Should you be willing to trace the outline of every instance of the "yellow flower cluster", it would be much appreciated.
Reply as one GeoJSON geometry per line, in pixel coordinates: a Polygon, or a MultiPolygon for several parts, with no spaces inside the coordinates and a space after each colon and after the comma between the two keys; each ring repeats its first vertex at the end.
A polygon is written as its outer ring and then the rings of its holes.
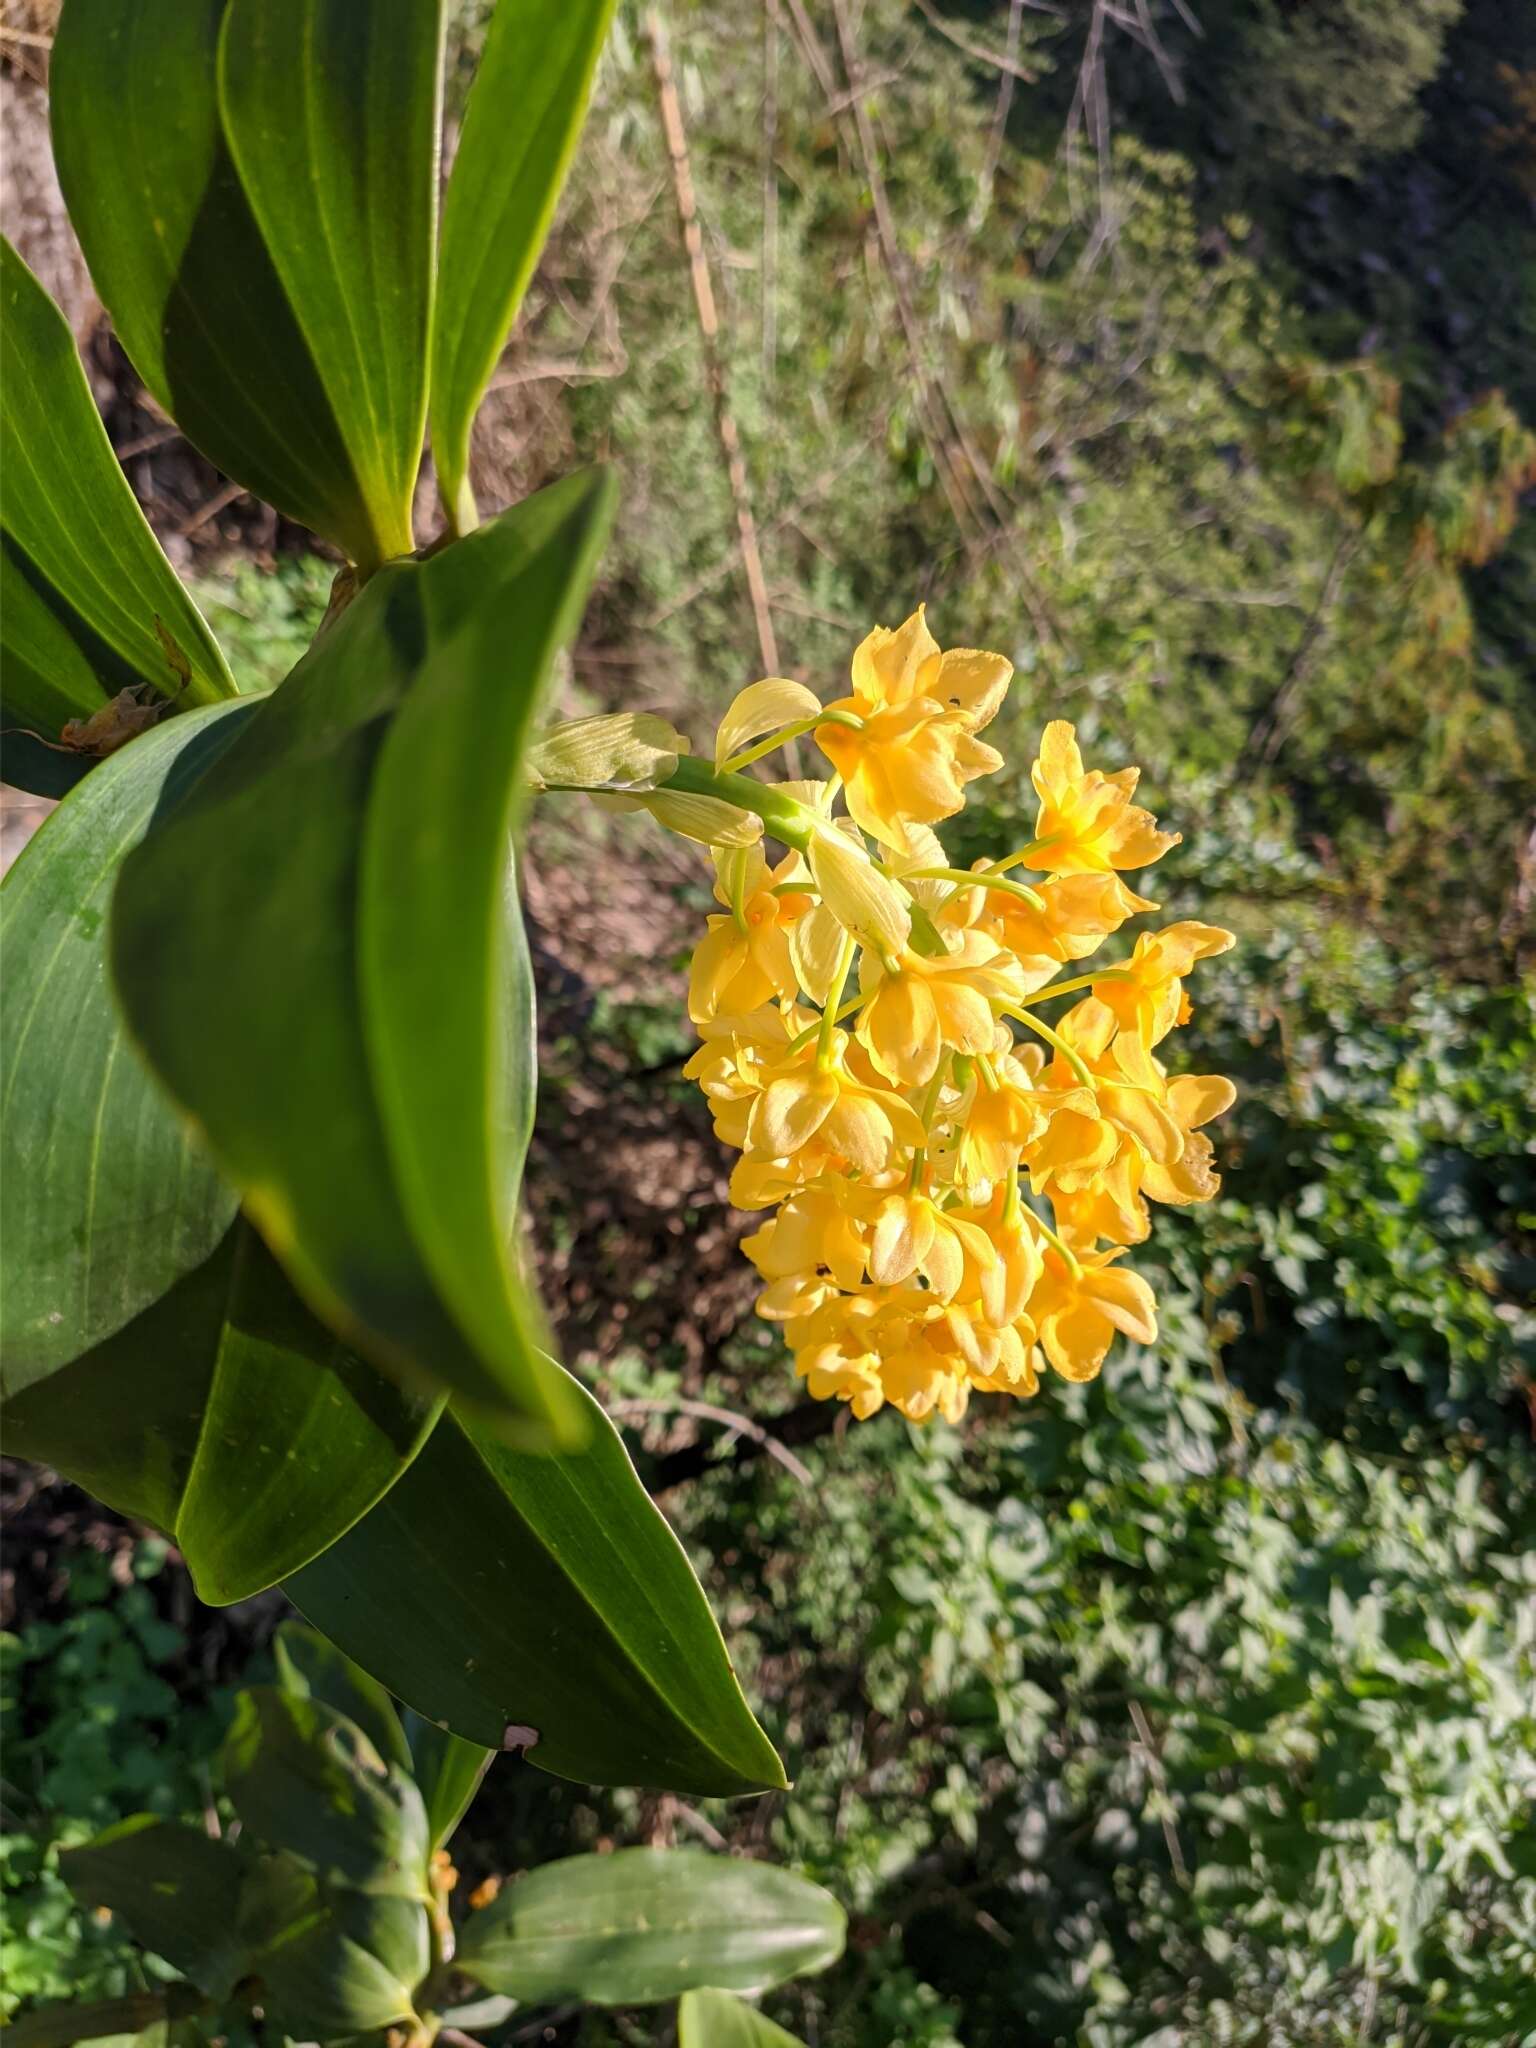
{"type": "Polygon", "coordinates": [[[961,1417],[972,1389],[1024,1396],[1037,1391],[1041,1356],[1069,1380],[1095,1377],[1117,1332],[1151,1345],[1158,1333],[1152,1290],[1119,1259],[1149,1232],[1148,1204],[1208,1201],[1219,1187],[1203,1126],[1232,1103],[1234,1088],[1219,1076],[1169,1075],[1157,1051],[1188,1010],[1182,982],[1196,962],[1231,945],[1229,932],[1187,921],[1142,936],[1119,963],[1072,972],[1132,915],[1157,909],[1122,881],[1177,842],[1133,801],[1138,771],[1085,771],[1071,725],[1049,724],[1032,775],[1039,802],[1035,840],[1003,860],[953,869],[932,827],[963,808],[966,785],[1003,764],[978,734],[998,712],[1013,671],[998,654],[938,649],[920,610],[897,630],[875,629],[853,656],[851,694],[823,707],[803,685],[771,678],[741,693],[721,725],[713,776],[686,761],[685,792],[627,799],[706,839],[710,817],[756,817],[712,847],[719,904],[693,959],[688,1008],[703,1042],[685,1069],[707,1095],[720,1139],[741,1153],[731,1185],[737,1205],[772,1213],[744,1246],[765,1282],[758,1312],[781,1325],[810,1391],[868,1417],[888,1401],[912,1419],[961,1417]],[[822,781],[762,785],[739,770],[808,731],[836,772],[822,781]],[[775,867],[763,854],[759,818],[790,849],[775,867]],[[1077,999],[1048,1022],[1040,1008],[1059,995],[1077,999]]]}

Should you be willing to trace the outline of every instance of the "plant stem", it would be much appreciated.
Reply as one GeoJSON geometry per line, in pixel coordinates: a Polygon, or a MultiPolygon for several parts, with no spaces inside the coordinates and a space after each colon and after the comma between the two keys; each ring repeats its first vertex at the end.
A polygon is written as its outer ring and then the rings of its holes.
{"type": "Polygon", "coordinates": [[[787,846],[806,852],[817,826],[823,822],[807,806],[764,783],[727,769],[715,770],[699,759],[684,755],[661,788],[689,794],[709,796],[761,817],[768,831],[787,846]]]}
{"type": "Polygon", "coordinates": [[[1056,1031],[1028,1012],[1008,1007],[1003,1013],[1034,1031],[1054,1048],[1067,1063],[1084,1087],[1093,1090],[1096,1085],[1094,1076],[1078,1052],[1067,1043],[1056,1031]]]}
{"type": "MultiPolygon", "coordinates": [[[[817,1022],[796,1035],[787,1045],[786,1054],[792,1055],[816,1038],[825,1026],[826,1009],[817,1022]]],[[[843,1021],[858,1010],[867,998],[860,992],[846,999],[835,1010],[832,1020],[834,1025],[843,1021]]]]}
{"type": "Polygon", "coordinates": [[[834,1036],[838,1013],[842,1003],[843,993],[856,951],[856,945],[851,935],[844,933],[836,972],[829,990],[818,1032],[816,1063],[819,1068],[830,1068],[833,1059],[834,1036]]]}
{"type": "Polygon", "coordinates": [[[1031,1005],[1045,1001],[1053,997],[1082,989],[1103,981],[1121,981],[1131,978],[1124,967],[1111,967],[1053,984],[1020,999],[1022,1003],[1031,1005]]]}
{"type": "Polygon", "coordinates": [[[922,879],[946,880],[965,887],[978,887],[1010,895],[1024,901],[1037,911],[1045,911],[1045,903],[1037,893],[1025,885],[1008,879],[996,870],[964,871],[947,867],[912,869],[896,879],[904,881],[922,879]]]}
{"type": "Polygon", "coordinates": [[[1012,867],[1027,864],[1038,854],[1046,850],[1055,843],[1054,838],[1035,839],[1022,849],[993,864],[991,871],[994,875],[1002,874],[1012,867]]]}
{"type": "Polygon", "coordinates": [[[1037,1212],[1026,1203],[1020,1202],[1020,1213],[1026,1216],[1035,1229],[1039,1231],[1064,1260],[1075,1277],[1082,1268],[1076,1256],[1052,1227],[1044,1222],[1037,1212]]]}
{"type": "Polygon", "coordinates": [[[811,716],[791,723],[739,753],[730,757],[722,766],[722,772],[737,772],[822,724],[833,723],[861,730],[864,722],[854,714],[835,710],[822,710],[811,716]]]}

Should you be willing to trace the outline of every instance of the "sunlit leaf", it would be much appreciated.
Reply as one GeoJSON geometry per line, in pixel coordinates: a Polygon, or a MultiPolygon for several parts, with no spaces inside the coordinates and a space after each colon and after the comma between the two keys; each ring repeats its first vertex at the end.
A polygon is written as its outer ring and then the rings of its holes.
{"type": "Polygon", "coordinates": [[[314,1698],[355,1723],[370,1740],[382,1758],[419,1777],[400,1716],[387,1690],[357,1666],[317,1631],[290,1619],[279,1626],[272,1641],[280,1686],[296,1698],[314,1698]]]}
{"type": "Polygon", "coordinates": [[[231,0],[220,40],[218,90],[228,146],[272,263],[317,369],[385,554],[410,552],[412,497],[425,428],[434,259],[442,44],[441,5],[429,0],[295,0],[231,0]]]}
{"type": "Polygon", "coordinates": [[[111,448],[67,323],[49,296],[7,240],[0,248],[0,686],[7,780],[29,787],[42,779],[58,795],[94,757],[20,746],[16,727],[56,744],[67,722],[84,723],[125,690],[141,696],[140,711],[157,702],[188,709],[234,696],[235,685],[217,643],[154,538],[111,448]],[[28,763],[39,754],[55,774],[28,774],[28,763]]]}
{"type": "Polygon", "coordinates": [[[305,1309],[257,1235],[242,1220],[208,1259],[125,1326],[75,1361],[5,1402],[7,1449],[56,1468],[123,1513],[153,1522],[179,1543],[202,1598],[220,1604],[248,1597],[312,1559],[378,1500],[415,1455],[440,1409],[440,1400],[410,1394],[355,1357],[305,1309]]]}
{"type": "Polygon", "coordinates": [[[698,1989],[685,1992],[678,2009],[678,2048],[802,2048],[801,2042],[728,1991],[698,1989]]]}
{"type": "Polygon", "coordinates": [[[157,818],[163,820],[254,714],[254,705],[230,703],[169,720],[99,765],[32,837],[0,888],[0,1088],[5,1229],[0,1241],[0,1389],[8,1396],[39,1380],[118,1330],[210,1255],[228,1228],[238,1201],[125,1037],[106,978],[107,911],[119,863],[157,818]]]}
{"type": "Polygon", "coordinates": [[[411,1711],[404,1717],[412,1770],[426,1805],[434,1850],[445,1845],[459,1826],[496,1752],[466,1741],[411,1711]]]}
{"type": "Polygon", "coordinates": [[[629,1849],[609,1855],[577,1856],[548,1864],[508,1887],[468,1921],[459,1944],[458,1963],[477,1982],[527,2003],[573,1998],[604,2005],[652,2004],[701,1986],[752,1993],[829,1964],[843,1952],[845,1915],[828,1893],[792,1873],[770,1865],[688,1851],[629,1849]]]}
{"type": "Polygon", "coordinates": [[[540,1323],[512,1262],[514,1205],[532,1102],[532,989],[509,866],[509,834],[521,796],[521,758],[551,661],[574,627],[608,514],[610,486],[595,472],[555,485],[430,560],[386,567],[336,620],[188,804],[125,865],[113,909],[113,970],[126,1014],[158,1075],[193,1118],[279,1256],[316,1310],[382,1366],[416,1383],[447,1387],[545,1445],[579,1431],[582,1416],[540,1348],[540,1323]]]}
{"type": "Polygon", "coordinates": [[[264,2008],[286,2033],[304,2039],[354,2035],[414,2019],[413,1993],[431,1966],[428,1908],[414,1899],[328,1886],[292,1854],[281,1851],[258,1858],[241,1894],[240,1932],[262,1985],[264,2008]]]}
{"type": "Polygon", "coordinates": [[[260,1686],[241,1691],[222,1753],[224,1784],[244,1827],[259,1841],[281,1846],[327,1881],[370,1893],[420,1899],[425,1896],[429,1842],[425,1810],[416,1784],[399,1765],[387,1763],[356,1724],[317,1698],[301,1698],[279,1687],[260,1686]]]}
{"type": "Polygon", "coordinates": [[[731,1794],[782,1786],[782,1767],[746,1705],[709,1607],[676,1538],[641,1486],[617,1433],[590,1397],[570,1382],[592,1432],[582,1455],[555,1459],[510,1449],[449,1410],[406,1478],[347,1536],[285,1587],[307,1618],[426,1718],[487,1749],[523,1748],[540,1767],[578,1782],[652,1785],[681,1792],[731,1794]]]}
{"type": "Polygon", "coordinates": [[[224,0],[67,0],[51,59],[54,155],[73,224],[117,333],[145,384],[197,447],[232,477],[367,565],[410,549],[409,488],[419,444],[432,256],[431,229],[436,170],[437,8],[429,4],[233,6],[224,0]],[[219,50],[227,20],[231,124],[242,165],[238,172],[219,102],[219,50]],[[309,214],[316,178],[325,178],[325,205],[309,214]],[[417,447],[406,447],[409,419],[415,418],[417,447]]]}
{"type": "Polygon", "coordinates": [[[470,426],[537,262],[585,113],[593,73],[613,10],[613,0],[506,0],[495,8],[469,99],[444,207],[440,283],[433,347],[431,415],[433,450],[442,496],[461,532],[476,523],[468,476],[470,426]]]}

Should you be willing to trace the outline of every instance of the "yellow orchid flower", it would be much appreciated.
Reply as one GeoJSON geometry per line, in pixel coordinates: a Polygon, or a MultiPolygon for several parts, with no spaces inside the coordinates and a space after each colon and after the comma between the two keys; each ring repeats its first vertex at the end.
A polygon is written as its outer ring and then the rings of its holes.
{"type": "Polygon", "coordinates": [[[696,949],[691,970],[688,1000],[690,1018],[697,1023],[709,1020],[723,1009],[729,1013],[749,1012],[776,996],[791,1000],[799,990],[789,949],[788,928],[811,907],[811,897],[796,893],[776,894],[778,887],[789,882],[798,867],[798,856],[791,854],[771,872],[758,845],[716,849],[716,898],[728,907],[729,915],[708,917],[706,935],[696,949]]]}
{"type": "Polygon", "coordinates": [[[1019,982],[1016,963],[983,934],[969,931],[955,934],[952,949],[937,957],[925,957],[906,947],[889,963],[866,952],[861,963],[860,989],[866,998],[855,1034],[883,1076],[902,1087],[922,1086],[931,1080],[945,1048],[965,1054],[989,1052],[997,1032],[991,997],[1016,997],[1027,992],[1019,982]]]}
{"type": "Polygon", "coordinates": [[[897,1191],[880,1196],[873,1215],[869,1251],[869,1278],[882,1286],[896,1286],[918,1275],[940,1301],[949,1301],[961,1290],[969,1267],[979,1272],[991,1271],[998,1257],[985,1231],[969,1218],[951,1210],[945,1211],[927,1195],[912,1191],[897,1191]]]}
{"type": "Polygon", "coordinates": [[[1071,1265],[1053,1250],[1045,1253],[1042,1276],[1031,1304],[1041,1346],[1052,1367],[1068,1380],[1085,1381],[1097,1376],[1117,1332],[1147,1346],[1157,1341],[1156,1304],[1149,1285],[1138,1274],[1111,1265],[1121,1254],[1117,1248],[1105,1252],[1080,1255],[1071,1265]]]}
{"type": "Polygon", "coordinates": [[[1004,947],[1021,959],[1036,959],[1052,965],[1089,956],[1129,918],[1158,909],[1157,903],[1134,894],[1114,873],[1089,872],[1065,874],[1041,881],[1032,892],[1038,900],[1035,904],[1016,896],[980,890],[964,891],[974,901],[974,912],[1004,947]]]}
{"type": "Polygon", "coordinates": [[[1138,869],[1151,863],[1180,841],[1181,835],[1158,832],[1152,814],[1131,804],[1140,771],[1132,767],[1107,776],[1099,771],[1085,772],[1072,724],[1055,720],[1046,727],[1031,778],[1040,801],[1031,866],[1059,874],[1138,869]]]}
{"type": "Polygon", "coordinates": [[[852,1292],[864,1283],[868,1253],[859,1218],[847,1203],[849,1185],[846,1181],[804,1188],[789,1196],[772,1221],[744,1240],[742,1248],[766,1281],[813,1275],[824,1267],[839,1288],[852,1292]]]}
{"type": "Polygon", "coordinates": [[[1136,1034],[1149,1047],[1160,1042],[1180,1022],[1183,999],[1182,979],[1199,960],[1226,952],[1235,944],[1234,934],[1221,928],[1186,921],[1138,937],[1131,959],[1114,970],[1114,978],[1094,983],[1094,997],[1110,1012],[1122,1031],[1136,1034]]]}
{"type": "MultiPolygon", "coordinates": [[[[990,1060],[991,1080],[977,1069],[968,1103],[957,1119],[961,1127],[956,1152],[956,1178],[967,1191],[1005,1179],[1017,1166],[1020,1159],[1039,1139],[1058,1105],[1057,1097],[1046,1095],[1036,1086],[1041,1064],[1030,1048],[1022,1055],[1003,1054],[990,1060]]],[[[1083,1107],[1091,1106],[1091,1094],[1082,1094],[1083,1107]]]]}
{"type": "Polygon", "coordinates": [[[1003,756],[974,736],[997,714],[1012,674],[1012,664],[1000,655],[971,650],[939,651],[921,607],[898,629],[876,628],[857,649],[852,664],[852,694],[827,706],[827,712],[851,715],[859,725],[828,722],[815,728],[817,743],[842,777],[850,816],[884,845],[903,846],[905,824],[930,824],[962,809],[966,784],[1003,766],[1003,756]]]}
{"type": "Polygon", "coordinates": [[[844,1035],[836,1033],[830,1060],[809,1046],[773,1067],[750,1113],[745,1150],[750,1158],[783,1161],[808,1153],[807,1166],[839,1158],[866,1175],[888,1168],[903,1147],[921,1149],[925,1129],[911,1105],[892,1091],[868,1086],[848,1072],[841,1059],[844,1035]]]}
{"type": "Polygon", "coordinates": [[[747,1122],[752,1103],[763,1088],[765,1067],[786,1054],[794,1038],[812,1021],[794,1008],[765,1005],[741,1016],[720,1015],[695,1023],[704,1042],[683,1067],[683,1076],[698,1083],[714,1114],[716,1134],[722,1142],[739,1149],[745,1144],[747,1122]]]}

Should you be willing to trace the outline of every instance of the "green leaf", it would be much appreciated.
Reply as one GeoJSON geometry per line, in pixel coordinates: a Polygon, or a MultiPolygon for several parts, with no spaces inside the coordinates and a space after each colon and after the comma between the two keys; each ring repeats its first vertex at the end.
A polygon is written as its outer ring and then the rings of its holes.
{"type": "MultiPolygon", "coordinates": [[[[233,697],[236,687],[214,638],[159,547],[117,463],[64,316],[7,240],[0,247],[0,650],[4,705],[0,725],[24,727],[55,743],[68,720],[85,721],[125,688],[191,708],[233,697]]],[[[25,751],[7,747],[7,775],[26,765],[25,751]]]]}
{"type": "Polygon", "coordinates": [[[686,1851],[631,1849],[612,1854],[571,1857],[542,1867],[499,1893],[493,1902],[468,1920],[459,1943],[457,1962],[476,1982],[527,2003],[573,1998],[604,2005],[652,2004],[698,1987],[756,1993],[801,1974],[824,1968],[842,1954],[846,1917],[829,1893],[774,1866],[686,1851]]]}
{"type": "Polygon", "coordinates": [[[299,1698],[277,1686],[242,1690],[222,1753],[225,1786],[245,1829],[267,1847],[284,1849],[324,1880],[375,1894],[425,1899],[430,1850],[426,1811],[415,1783],[400,1766],[387,1764],[358,1725],[317,1698],[299,1698]]]}
{"type": "Polygon", "coordinates": [[[316,1555],[371,1507],[418,1453],[440,1411],[442,1400],[410,1394],[374,1372],[307,1310],[260,1239],[248,1228],[241,1231],[200,1437],[174,1526],[201,1598],[216,1606],[249,1597],[316,1555]]]}
{"type": "Polygon", "coordinates": [[[411,505],[425,427],[435,245],[442,51],[442,5],[426,0],[286,0],[231,0],[219,45],[219,96],[226,135],[238,174],[297,322],[309,347],[387,556],[411,552],[411,505]]]}
{"type": "Polygon", "coordinates": [[[0,889],[0,1099],[6,1214],[0,1249],[0,1391],[7,1396],[45,1377],[116,1331],[209,1256],[228,1228],[238,1201],[124,1037],[106,978],[107,908],[119,863],[253,717],[255,705],[232,703],[183,715],[143,735],[106,761],[67,798],[27,845],[0,889]]]}
{"type": "Polygon", "coordinates": [[[444,208],[432,373],[432,441],[442,497],[460,533],[477,520],[468,481],[470,427],[536,265],[584,117],[593,73],[613,11],[613,0],[508,0],[493,12],[482,59],[470,92],[444,208]]]}
{"type": "Polygon", "coordinates": [[[445,1846],[460,1824],[493,1759],[494,1751],[466,1741],[411,1711],[405,1718],[413,1772],[426,1805],[434,1850],[445,1846]]]}
{"type": "Polygon", "coordinates": [[[681,2000],[678,2012],[678,2048],[802,2048],[800,2041],[728,1992],[710,1989],[689,1990],[681,2000]]]}
{"type": "Polygon", "coordinates": [[[244,1951],[236,1932],[239,1895],[248,1864],[236,1847],[183,1823],[140,1813],[111,1827],[86,1844],[60,1851],[59,1869],[77,1898],[87,1907],[108,1909],[146,1949],[173,1965],[212,1998],[223,1998],[244,1972],[244,1951]]]}
{"type": "Polygon", "coordinates": [[[575,1440],[582,1414],[539,1348],[540,1326],[513,1265],[514,1205],[532,1097],[532,990],[507,855],[529,725],[556,651],[573,631],[609,512],[609,482],[594,472],[554,485],[430,560],[388,566],[337,619],[188,803],[125,864],[112,912],[112,965],[126,1016],[160,1078],[195,1121],[310,1303],[387,1371],[451,1389],[533,1443],[575,1440]]]}
{"type": "Polygon", "coordinates": [[[313,1624],[417,1711],[469,1741],[493,1748],[528,1747],[531,1761],[559,1776],[595,1784],[646,1784],[684,1793],[741,1794],[783,1787],[782,1767],[746,1705],[707,1602],[675,1536],[642,1488],[617,1433],[592,1398],[569,1382],[590,1423],[591,1441],[580,1457],[552,1459],[510,1449],[449,1410],[411,1470],[369,1516],[285,1588],[313,1624]]]}
{"type": "MultiPolygon", "coordinates": [[[[50,79],[55,157],[70,216],[117,333],[145,384],[193,442],[221,469],[367,566],[412,547],[409,519],[397,496],[377,499],[370,469],[377,449],[395,431],[405,393],[396,393],[376,424],[341,412],[327,375],[344,395],[354,389],[350,365],[321,367],[305,325],[323,319],[318,304],[294,305],[283,273],[292,251],[274,257],[232,158],[218,98],[218,51],[230,0],[68,0],[52,54],[50,79]]],[[[323,80],[297,40],[290,40],[286,99],[267,144],[297,184],[309,185],[320,152],[348,189],[329,194],[327,212],[309,225],[317,261],[331,262],[356,311],[356,351],[378,343],[396,376],[402,350],[425,347],[421,316],[422,223],[429,228],[436,141],[424,134],[419,100],[387,146],[399,156],[386,190],[377,190],[381,151],[376,131],[336,138],[334,124],[358,89],[359,66],[349,59],[344,80],[323,80]],[[380,272],[379,289],[359,279],[373,240],[327,248],[333,206],[351,219],[370,196],[386,209],[390,229],[415,240],[380,272]],[[405,274],[417,278],[406,303],[392,297],[405,274]],[[380,324],[399,317],[400,335],[386,339],[380,324]]],[[[263,10],[276,33],[298,40],[309,23],[308,10],[287,5],[263,10]]],[[[359,52],[376,54],[367,29],[385,9],[350,9],[359,52]]],[[[250,131],[257,110],[241,106],[243,152],[253,163],[264,147],[250,131]]],[[[424,4],[405,40],[413,52],[437,8],[424,4]]],[[[257,189],[270,210],[270,174],[261,175],[257,189]]]]}
{"type": "Polygon", "coordinates": [[[352,1355],[306,1311],[258,1237],[242,1221],[208,1260],[125,1327],[68,1366],[5,1403],[7,1449],[57,1468],[119,1511],[154,1522],[181,1545],[200,1597],[218,1605],[250,1596],[313,1558],[373,1505],[419,1450],[442,1405],[407,1394],[352,1355]]]}
{"type": "Polygon", "coordinates": [[[288,2033],[306,2039],[347,2036],[414,2020],[414,1992],[431,1966],[428,1909],[413,1899],[326,1887],[292,1855],[280,1853],[260,1858],[241,1895],[240,1930],[262,1984],[264,2008],[288,2033]]]}
{"type": "Polygon", "coordinates": [[[420,1779],[402,1721],[387,1690],[344,1655],[322,1635],[299,1622],[288,1620],[278,1626],[273,1643],[279,1683],[288,1694],[300,1698],[314,1698],[356,1724],[383,1757],[420,1779]]]}

